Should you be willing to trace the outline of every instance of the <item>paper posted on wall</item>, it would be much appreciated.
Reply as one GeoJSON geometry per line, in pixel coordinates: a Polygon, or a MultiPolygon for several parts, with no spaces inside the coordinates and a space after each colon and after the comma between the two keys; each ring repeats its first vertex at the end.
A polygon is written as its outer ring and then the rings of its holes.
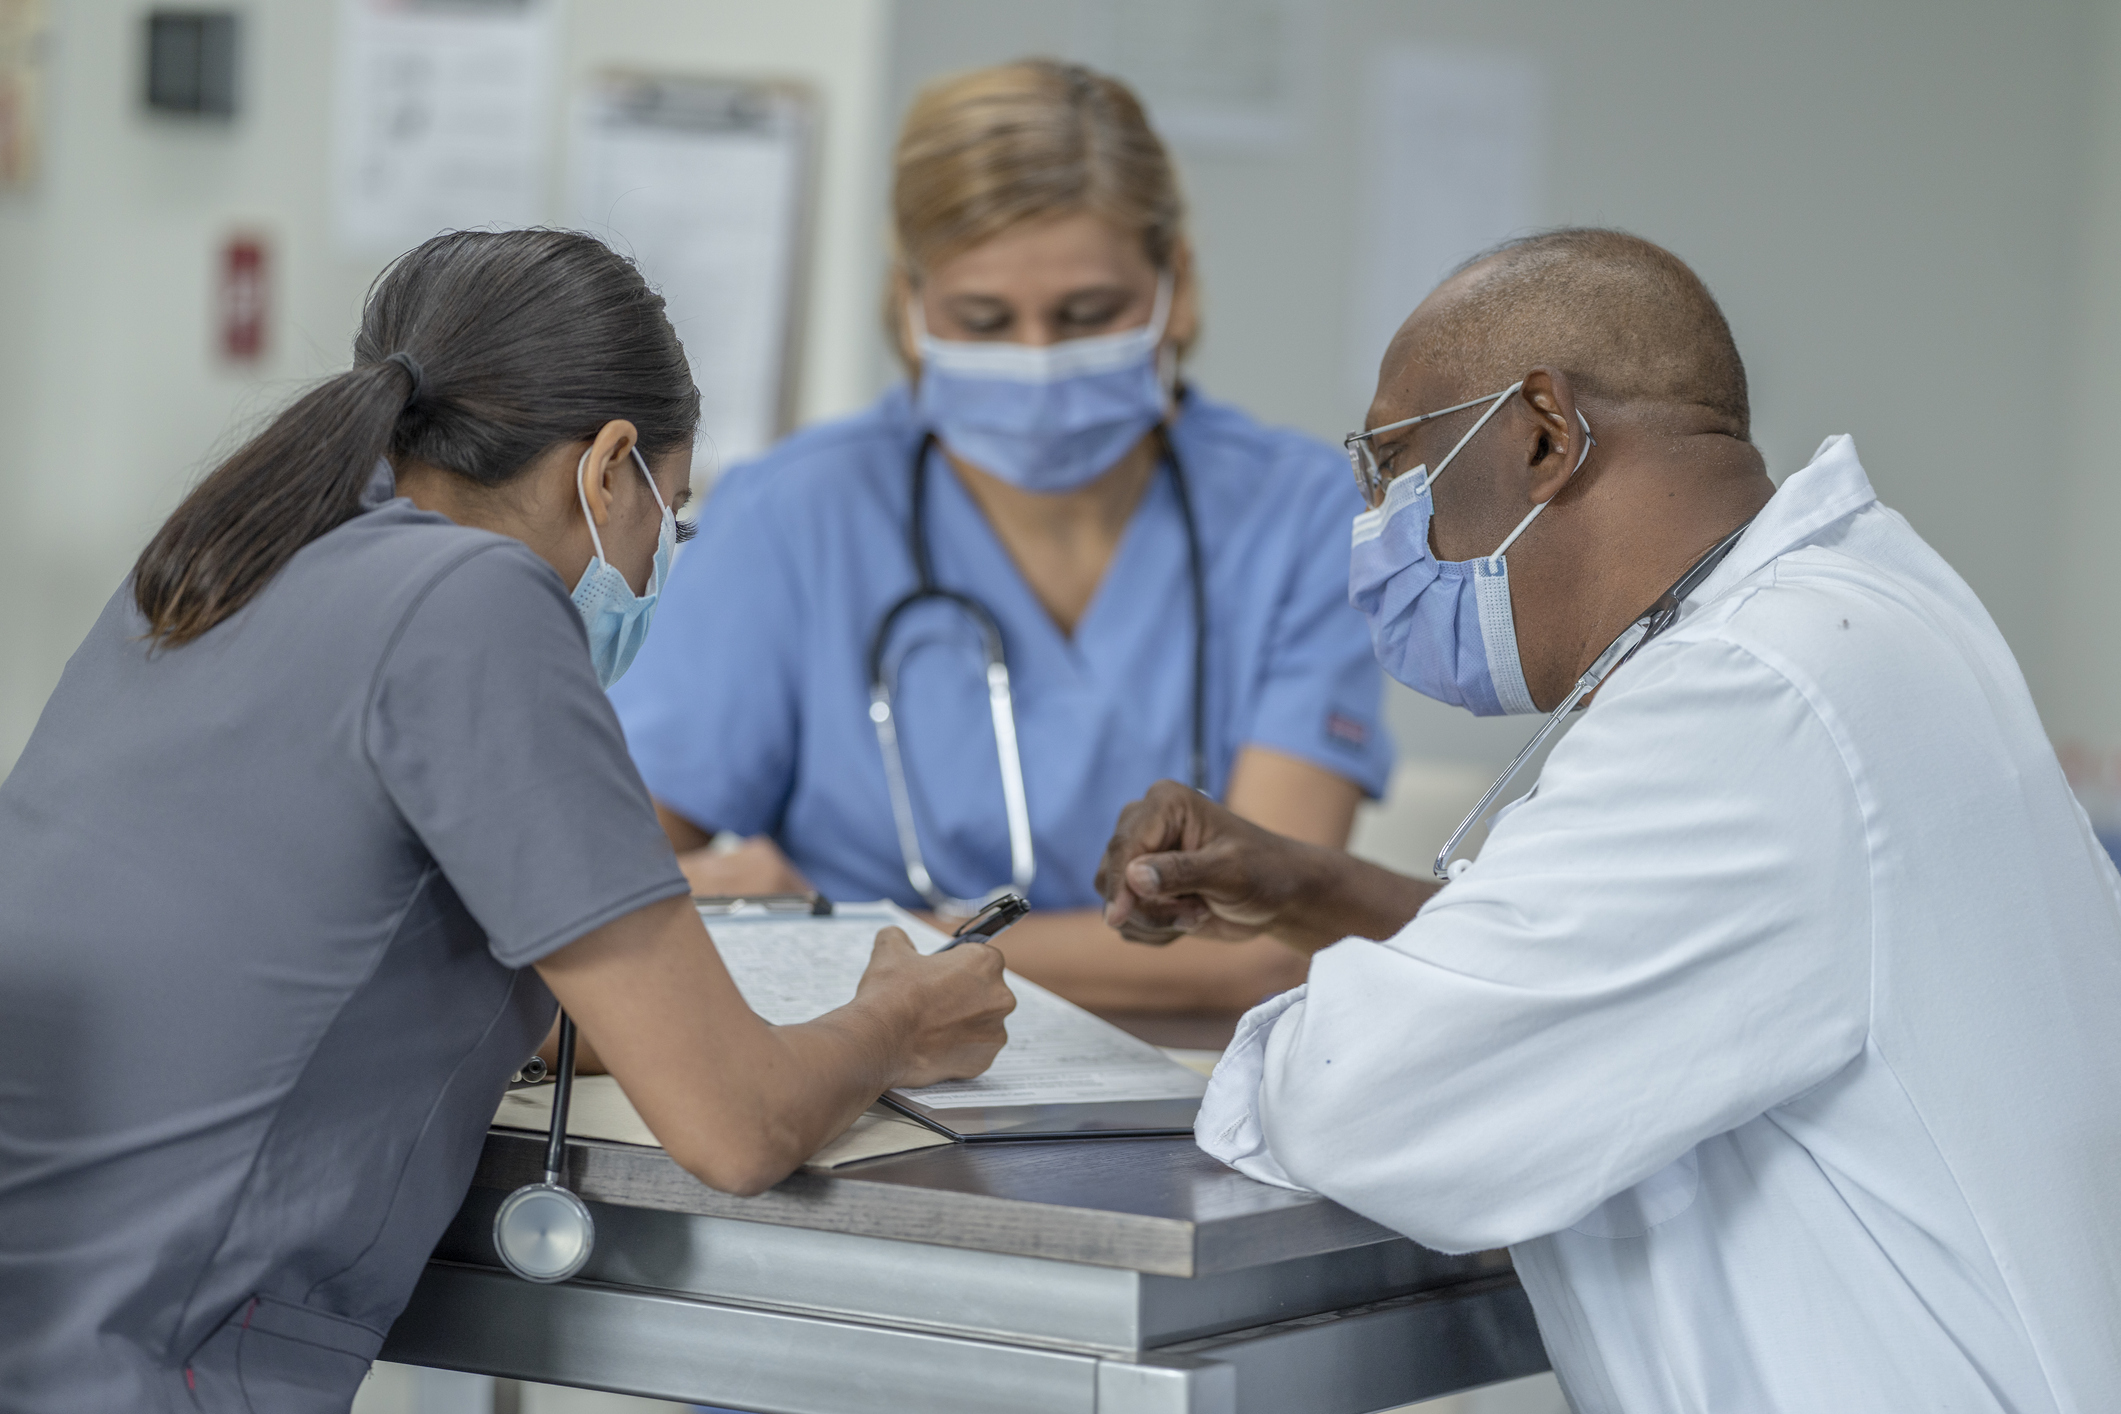
{"type": "Polygon", "coordinates": [[[334,226],[339,244],[351,254],[395,254],[445,230],[480,226],[521,227],[547,220],[550,198],[551,77],[555,0],[341,0],[333,185],[334,226]]]}

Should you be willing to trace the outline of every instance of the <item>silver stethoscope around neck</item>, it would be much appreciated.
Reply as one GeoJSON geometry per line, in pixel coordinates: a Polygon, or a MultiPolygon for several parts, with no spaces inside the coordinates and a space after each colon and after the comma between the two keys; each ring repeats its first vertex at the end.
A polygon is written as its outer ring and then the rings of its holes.
{"type": "Polygon", "coordinates": [[[1562,722],[1615,671],[1626,664],[1644,645],[1677,622],[1683,602],[1722,562],[1753,522],[1751,516],[1704,554],[1693,566],[1601,652],[1536,734],[1474,806],[1438,852],[1431,870],[1439,881],[1450,882],[1471,866],[1470,860],[1452,858],[1467,835],[1482,821],[1505,788],[1562,722]],[[1639,631],[1639,635],[1623,649],[1622,644],[1639,631]]]}
{"type": "MultiPolygon", "coordinates": [[[[974,596],[936,584],[927,536],[926,480],[929,455],[938,440],[928,432],[913,452],[910,475],[909,549],[916,580],[915,588],[887,609],[872,637],[867,664],[870,686],[869,714],[879,743],[899,846],[907,877],[917,892],[941,915],[973,915],[1003,893],[1027,894],[1037,871],[1005,645],[996,616],[974,596]],[[897,669],[886,655],[893,629],[910,610],[930,601],[953,607],[978,628],[985,665],[984,675],[999,764],[1011,859],[1011,880],[977,899],[956,898],[938,886],[924,861],[899,741],[894,703],[897,669]]],[[[1169,470],[1187,543],[1193,635],[1190,771],[1193,788],[1206,791],[1206,670],[1207,612],[1202,548],[1187,479],[1167,430],[1159,428],[1160,460],[1169,470]]]]}

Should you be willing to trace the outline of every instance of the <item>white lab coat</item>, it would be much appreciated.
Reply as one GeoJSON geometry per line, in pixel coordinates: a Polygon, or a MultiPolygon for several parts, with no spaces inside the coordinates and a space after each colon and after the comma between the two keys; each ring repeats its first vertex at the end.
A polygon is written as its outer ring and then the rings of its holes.
{"type": "Polygon", "coordinates": [[[1435,1248],[1459,1251],[1509,1245],[1562,1382],[1578,1414],[2121,1411],[2121,883],[2073,801],[2010,652],[1970,589],[1872,490],[1845,436],[1782,487],[1672,629],[1613,677],[1551,757],[1534,793],[1497,822],[1477,862],[1390,941],[1346,940],[1317,955],[1308,984],[1249,1015],[1203,1102],[1197,1134],[1207,1151],[1257,1178],[1309,1187],[1435,1248]]]}

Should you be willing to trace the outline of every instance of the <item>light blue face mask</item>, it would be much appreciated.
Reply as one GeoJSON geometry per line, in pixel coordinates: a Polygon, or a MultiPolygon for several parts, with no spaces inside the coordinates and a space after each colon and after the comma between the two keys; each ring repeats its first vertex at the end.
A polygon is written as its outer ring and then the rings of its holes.
{"type": "Polygon", "coordinates": [[[919,418],[953,453],[979,468],[1028,491],[1058,493],[1080,488],[1117,463],[1142,437],[1165,418],[1170,401],[1161,348],[1171,299],[1172,281],[1167,273],[1160,281],[1152,318],[1140,328],[1042,346],[983,341],[940,340],[927,333],[918,296],[909,301],[909,314],[921,362],[915,406],[919,418]]]}
{"type": "Polygon", "coordinates": [[[608,690],[627,671],[647,636],[661,589],[666,584],[676,541],[675,512],[665,503],[638,447],[631,453],[662,513],[651,577],[646,592],[637,596],[623,574],[607,561],[595,520],[590,513],[582,483],[588,455],[585,451],[577,470],[578,494],[596,553],[570,596],[585,623],[594,667],[601,685],[608,690]]]}
{"type": "MultiPolygon", "coordinates": [[[[1377,660],[1392,677],[1422,694],[1482,716],[1536,712],[1519,660],[1504,553],[1552,500],[1534,507],[1490,555],[1472,561],[1444,562],[1433,557],[1428,534],[1434,504],[1429,488],[1471,439],[1522,386],[1520,382],[1502,392],[1431,473],[1420,465],[1388,482],[1382,504],[1354,518],[1349,602],[1368,619],[1377,660]]],[[[1580,468],[1592,444],[1587,422],[1578,411],[1586,442],[1571,475],[1580,468]]]]}

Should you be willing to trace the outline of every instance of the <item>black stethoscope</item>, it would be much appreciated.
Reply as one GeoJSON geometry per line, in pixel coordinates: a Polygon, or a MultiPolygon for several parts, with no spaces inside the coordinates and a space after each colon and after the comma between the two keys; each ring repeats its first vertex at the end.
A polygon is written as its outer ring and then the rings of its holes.
{"type": "Polygon", "coordinates": [[[492,1231],[495,1248],[508,1269],[525,1280],[545,1284],[563,1281],[576,1274],[589,1259],[595,1243],[595,1222],[585,1202],[561,1182],[568,1118],[575,1067],[576,1031],[573,1020],[562,1011],[560,1018],[555,1085],[542,1180],[518,1188],[503,1201],[495,1216],[492,1231]]]}
{"type": "MultiPolygon", "coordinates": [[[[886,610],[871,640],[867,665],[870,683],[870,714],[882,756],[900,848],[909,882],[937,912],[952,915],[973,914],[1004,891],[1027,895],[1036,867],[1004,641],[996,618],[974,595],[940,587],[934,578],[926,528],[926,487],[929,452],[937,444],[933,432],[924,435],[913,453],[910,474],[909,550],[917,586],[886,610]],[[903,615],[931,600],[953,606],[978,628],[985,660],[985,677],[1000,769],[1010,844],[1011,879],[980,899],[956,899],[936,885],[922,854],[898,738],[893,702],[896,671],[885,655],[892,631],[903,615]]],[[[1203,555],[1187,478],[1167,431],[1159,428],[1160,460],[1169,468],[1187,542],[1194,634],[1190,775],[1193,788],[1206,791],[1206,670],[1207,616],[1203,555]]]]}

